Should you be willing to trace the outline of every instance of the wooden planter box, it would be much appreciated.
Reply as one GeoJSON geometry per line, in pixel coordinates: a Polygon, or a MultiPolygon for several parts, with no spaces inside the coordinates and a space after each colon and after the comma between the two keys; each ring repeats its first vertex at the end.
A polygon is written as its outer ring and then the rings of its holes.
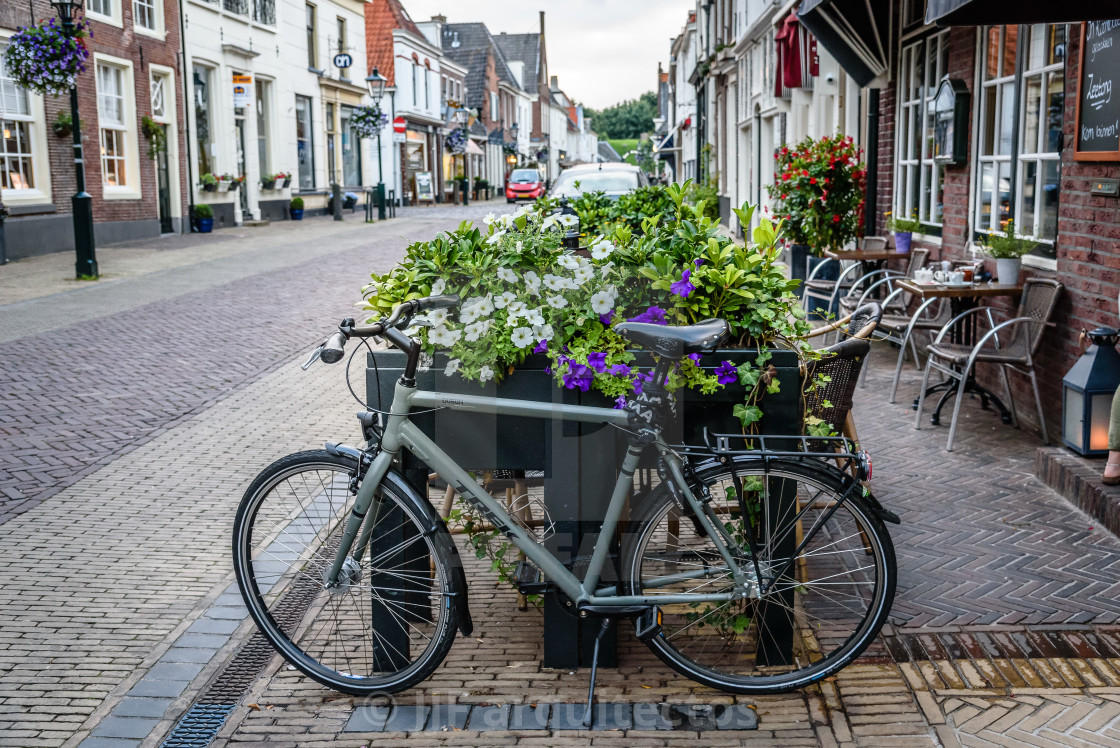
{"type": "MultiPolygon", "coordinates": [[[[625,448],[625,433],[602,425],[552,422],[540,419],[443,411],[415,416],[414,422],[465,469],[543,470],[545,501],[557,530],[546,546],[562,561],[568,562],[581,553],[589,554],[608,504],[625,448]]],[[[499,383],[485,384],[443,375],[447,357],[438,355],[431,369],[417,374],[418,389],[611,408],[613,403],[600,393],[563,390],[544,369],[550,364],[545,355],[531,356],[499,383]]],[[[686,390],[677,405],[682,420],[665,435],[671,443],[701,444],[704,427],[713,432],[738,433],[741,428],[731,409],[744,399],[743,387],[734,383],[709,396],[686,390]]],[[[553,593],[545,597],[544,666],[566,668],[589,665],[597,622],[583,624],[566,612],[553,593]]],[[[780,392],[763,397],[763,433],[801,433],[800,392],[797,355],[791,351],[776,351],[771,360],[781,384],[780,392]]],[[[406,356],[398,350],[383,350],[367,357],[367,403],[379,410],[389,410],[395,384],[402,373],[406,356]]],[[[726,349],[701,359],[701,366],[710,372],[725,360],[738,364],[755,359],[756,350],[726,349]]],[[[408,456],[403,467],[422,493],[429,469],[408,456]]],[[[601,647],[600,665],[611,667],[617,664],[613,628],[601,647]]],[[[652,358],[640,354],[636,363],[645,370],[651,366],[652,358]]]]}

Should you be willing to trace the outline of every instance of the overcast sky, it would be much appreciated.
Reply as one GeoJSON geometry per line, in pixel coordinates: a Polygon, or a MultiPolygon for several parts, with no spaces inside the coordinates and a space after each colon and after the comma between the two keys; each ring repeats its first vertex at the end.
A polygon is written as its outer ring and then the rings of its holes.
{"type": "Polygon", "coordinates": [[[500,32],[525,33],[539,30],[539,10],[546,11],[546,39],[550,74],[558,76],[560,87],[573,99],[596,109],[602,109],[655,89],[658,60],[667,68],[670,40],[680,32],[694,3],[684,0],[520,0],[400,0],[414,21],[424,21],[436,14],[446,15],[449,22],[484,22],[495,36],[500,32]]]}

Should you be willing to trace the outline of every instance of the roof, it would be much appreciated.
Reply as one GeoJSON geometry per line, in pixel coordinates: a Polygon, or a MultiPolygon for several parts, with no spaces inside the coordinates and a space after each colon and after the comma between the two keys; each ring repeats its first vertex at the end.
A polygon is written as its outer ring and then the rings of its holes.
{"type": "Polygon", "coordinates": [[[622,160],[618,153],[609,142],[602,140],[598,141],[598,150],[599,156],[603,158],[605,162],[621,162],[622,160]]]}
{"type": "Polygon", "coordinates": [[[407,30],[421,39],[425,38],[398,0],[372,0],[365,7],[365,19],[367,62],[367,74],[375,68],[388,79],[387,86],[395,86],[393,31],[399,29],[407,30]]]}
{"type": "Polygon", "coordinates": [[[540,62],[540,33],[510,34],[502,33],[493,39],[507,60],[518,61],[522,62],[526,72],[523,89],[530,92],[536,92],[541,77],[540,62]]]}
{"type": "Polygon", "coordinates": [[[466,86],[468,90],[468,106],[481,108],[485,94],[485,58],[488,53],[493,53],[497,77],[518,88],[516,79],[509,68],[505,56],[484,23],[467,23],[444,24],[442,28],[441,45],[445,55],[455,63],[468,68],[466,86]]]}

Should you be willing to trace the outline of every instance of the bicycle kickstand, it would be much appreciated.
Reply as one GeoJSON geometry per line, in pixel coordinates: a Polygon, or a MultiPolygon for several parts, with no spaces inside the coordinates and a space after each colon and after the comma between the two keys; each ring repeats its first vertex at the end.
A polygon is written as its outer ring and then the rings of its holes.
{"type": "Polygon", "coordinates": [[[596,635],[593,652],[587,706],[583,720],[583,726],[590,728],[593,722],[593,714],[594,692],[596,682],[597,668],[601,641],[608,631],[612,622],[611,618],[604,617],[599,630],[596,635]]]}

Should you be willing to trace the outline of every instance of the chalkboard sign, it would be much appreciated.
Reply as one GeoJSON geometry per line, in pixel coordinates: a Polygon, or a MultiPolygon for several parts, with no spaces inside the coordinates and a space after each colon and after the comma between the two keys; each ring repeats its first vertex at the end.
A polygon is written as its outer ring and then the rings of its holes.
{"type": "Polygon", "coordinates": [[[432,182],[432,177],[430,172],[420,172],[415,175],[417,198],[418,201],[434,201],[432,182]]]}
{"type": "Polygon", "coordinates": [[[1075,160],[1107,161],[1120,160],[1120,20],[1088,21],[1082,24],[1079,85],[1077,106],[1075,160]]]}

